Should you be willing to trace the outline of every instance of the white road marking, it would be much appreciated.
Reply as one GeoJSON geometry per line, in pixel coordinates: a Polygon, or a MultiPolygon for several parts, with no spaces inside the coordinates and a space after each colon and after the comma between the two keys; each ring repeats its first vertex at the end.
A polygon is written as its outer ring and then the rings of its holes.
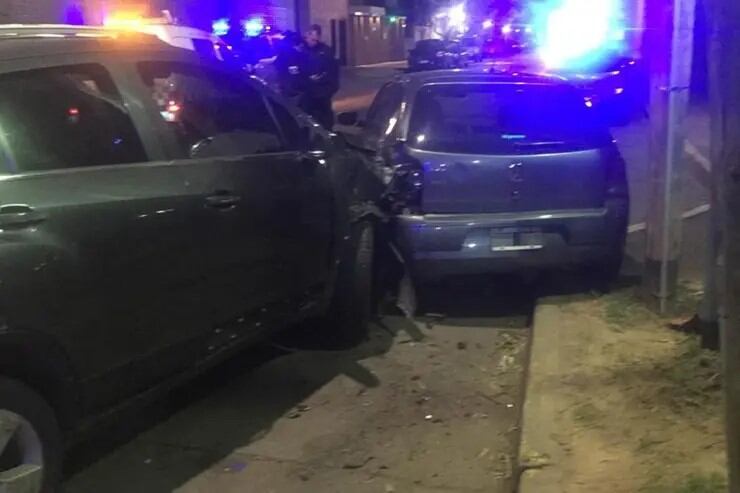
{"type": "MultiPolygon", "coordinates": [[[[709,212],[711,208],[709,204],[703,204],[687,211],[682,214],[682,219],[685,220],[690,219],[705,213],[709,212]]],[[[646,222],[630,225],[628,228],[628,233],[631,234],[639,232],[646,230],[646,222]]]]}
{"type": "Polygon", "coordinates": [[[690,157],[706,171],[709,172],[711,171],[711,161],[698,150],[690,141],[686,140],[684,146],[684,152],[690,157]]]}
{"type": "MultiPolygon", "coordinates": [[[[705,156],[690,142],[686,139],[684,146],[685,153],[690,157],[706,171],[711,172],[711,161],[705,156]]],[[[682,214],[682,219],[687,220],[708,212],[711,210],[710,204],[703,204],[687,211],[682,214]]],[[[628,233],[631,234],[646,230],[646,223],[639,223],[628,226],[628,233]]]]}
{"type": "Polygon", "coordinates": [[[359,65],[355,68],[374,68],[391,67],[400,65],[406,63],[406,60],[397,60],[395,61],[390,61],[371,64],[359,65]]]}

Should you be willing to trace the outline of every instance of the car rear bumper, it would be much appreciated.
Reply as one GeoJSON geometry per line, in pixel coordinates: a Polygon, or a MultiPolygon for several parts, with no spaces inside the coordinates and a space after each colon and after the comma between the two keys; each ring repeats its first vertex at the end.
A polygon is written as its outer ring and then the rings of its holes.
{"type": "Polygon", "coordinates": [[[626,234],[628,213],[628,202],[619,200],[599,209],[510,213],[436,215],[402,215],[397,218],[396,233],[400,248],[406,259],[411,261],[414,273],[419,279],[432,279],[461,274],[513,272],[523,270],[585,265],[605,260],[620,250],[626,234]],[[493,238],[503,231],[537,232],[537,241],[532,244],[501,246],[493,238]]]}

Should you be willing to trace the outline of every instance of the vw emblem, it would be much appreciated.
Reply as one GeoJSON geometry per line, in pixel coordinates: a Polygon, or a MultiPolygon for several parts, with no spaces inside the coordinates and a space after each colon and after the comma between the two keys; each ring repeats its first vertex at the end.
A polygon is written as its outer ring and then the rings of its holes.
{"type": "Polygon", "coordinates": [[[517,162],[509,165],[509,175],[511,183],[520,183],[524,181],[522,174],[523,162],[517,162]]]}

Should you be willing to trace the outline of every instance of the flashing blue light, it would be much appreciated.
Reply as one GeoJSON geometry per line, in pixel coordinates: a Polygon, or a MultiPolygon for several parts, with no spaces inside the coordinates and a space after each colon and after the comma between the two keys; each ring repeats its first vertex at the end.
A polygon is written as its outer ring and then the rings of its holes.
{"type": "Polygon", "coordinates": [[[228,19],[224,18],[213,21],[212,26],[212,30],[214,35],[219,36],[226,36],[230,31],[231,27],[228,19]]]}
{"type": "Polygon", "coordinates": [[[615,51],[621,49],[624,42],[624,15],[620,0],[549,0],[535,11],[535,21],[539,44],[539,56],[549,69],[561,69],[587,67],[615,51]]]}
{"type": "Polygon", "coordinates": [[[255,17],[244,21],[243,23],[245,35],[250,37],[254,36],[258,36],[264,29],[264,23],[262,19],[255,17]]]}

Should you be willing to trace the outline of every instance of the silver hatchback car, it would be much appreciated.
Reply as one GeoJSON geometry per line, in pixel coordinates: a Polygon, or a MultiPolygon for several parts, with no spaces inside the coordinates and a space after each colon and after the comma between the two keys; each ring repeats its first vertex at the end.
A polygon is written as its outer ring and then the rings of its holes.
{"type": "MultiPolygon", "coordinates": [[[[362,125],[361,146],[372,151],[379,175],[386,178],[385,206],[395,214],[395,239],[418,281],[459,274],[505,272],[568,266],[584,266],[602,271],[604,280],[617,275],[622,261],[629,211],[629,199],[625,164],[607,128],[579,89],[558,78],[538,75],[455,71],[437,71],[402,76],[382,87],[362,125]]],[[[340,123],[351,123],[353,115],[340,115],[340,123]]]]}

